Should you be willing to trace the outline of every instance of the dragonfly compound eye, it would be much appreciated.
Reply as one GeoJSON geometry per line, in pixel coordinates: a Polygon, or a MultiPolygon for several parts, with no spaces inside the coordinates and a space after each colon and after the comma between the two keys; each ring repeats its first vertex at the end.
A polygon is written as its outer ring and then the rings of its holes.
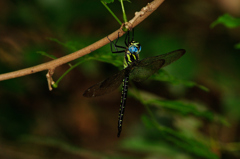
{"type": "Polygon", "coordinates": [[[133,45],[128,48],[129,51],[133,54],[139,54],[140,50],[141,52],[141,48],[140,44],[136,45],[133,45]]]}

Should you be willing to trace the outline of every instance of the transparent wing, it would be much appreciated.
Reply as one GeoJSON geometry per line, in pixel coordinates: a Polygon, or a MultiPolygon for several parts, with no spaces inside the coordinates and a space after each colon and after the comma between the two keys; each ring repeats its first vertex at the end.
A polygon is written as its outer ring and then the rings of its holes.
{"type": "Polygon", "coordinates": [[[130,79],[131,79],[137,82],[140,82],[145,80],[155,73],[161,68],[166,66],[177,60],[186,53],[184,49],[179,49],[165,54],[152,57],[146,58],[140,61],[135,65],[137,66],[133,66],[132,70],[130,74],[130,79]]]}
{"type": "Polygon", "coordinates": [[[177,50],[164,54],[157,56],[155,56],[156,61],[158,59],[164,59],[165,61],[164,65],[161,67],[164,67],[179,59],[180,57],[184,55],[186,51],[184,49],[181,49],[177,50]]]}
{"type": "Polygon", "coordinates": [[[118,88],[126,74],[130,72],[130,79],[134,80],[135,81],[140,82],[145,80],[155,73],[161,68],[166,66],[170,64],[178,59],[183,55],[184,55],[185,51],[184,49],[179,49],[181,50],[178,50],[161,55],[144,59],[138,62],[134,65],[132,65],[112,76],[94,85],[89,88],[84,92],[83,96],[88,97],[94,97],[103,95],[109,93],[118,88]]]}
{"type": "Polygon", "coordinates": [[[122,82],[123,79],[125,75],[125,71],[127,70],[123,69],[125,70],[120,71],[112,76],[108,77],[108,78],[92,86],[85,91],[83,95],[85,97],[94,97],[104,95],[113,91],[119,87],[122,82]]]}
{"type": "Polygon", "coordinates": [[[155,73],[164,65],[165,61],[163,59],[159,59],[157,60],[153,58],[147,58],[142,60],[134,67],[133,68],[130,74],[130,79],[136,81],[136,82],[140,82],[145,80],[149,78],[149,77],[155,73]]]}

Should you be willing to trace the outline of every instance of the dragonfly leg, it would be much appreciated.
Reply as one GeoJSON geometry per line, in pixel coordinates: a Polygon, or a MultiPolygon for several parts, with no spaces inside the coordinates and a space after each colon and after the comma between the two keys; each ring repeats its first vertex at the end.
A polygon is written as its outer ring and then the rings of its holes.
{"type": "Polygon", "coordinates": [[[112,41],[107,37],[111,44],[110,45],[112,54],[113,53],[120,53],[125,52],[126,47],[118,45],[117,44],[119,38],[119,34],[118,32],[118,37],[115,43],[112,41]],[[112,46],[113,45],[114,46],[116,51],[113,51],[112,46]],[[125,50],[120,50],[120,51],[116,48],[120,48],[125,50]]]}
{"type": "Polygon", "coordinates": [[[130,44],[129,37],[129,31],[128,31],[126,36],[125,39],[125,45],[128,46],[129,42],[130,44]]]}
{"type": "Polygon", "coordinates": [[[134,28],[132,28],[132,41],[134,41],[134,28]]]}
{"type": "Polygon", "coordinates": [[[128,45],[126,43],[126,47],[118,45],[117,44],[119,37],[119,31],[118,33],[118,37],[114,44],[115,46],[116,47],[126,49],[126,48],[128,45]]]}
{"type": "Polygon", "coordinates": [[[125,39],[125,45],[128,46],[132,40],[133,42],[134,40],[134,28],[132,28],[132,38],[130,42],[130,33],[129,32],[131,31],[128,31],[126,36],[125,39]]]}

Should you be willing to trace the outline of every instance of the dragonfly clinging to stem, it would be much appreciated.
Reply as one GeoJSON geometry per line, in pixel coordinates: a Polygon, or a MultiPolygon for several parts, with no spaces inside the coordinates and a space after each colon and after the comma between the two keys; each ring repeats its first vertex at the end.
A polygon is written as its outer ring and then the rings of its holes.
{"type": "Polygon", "coordinates": [[[134,41],[134,29],[132,32],[132,37],[130,41],[130,34],[128,30],[125,40],[125,46],[121,46],[117,44],[119,37],[119,35],[115,43],[109,39],[112,53],[121,53],[125,52],[124,61],[124,69],[102,81],[94,85],[89,88],[84,92],[83,96],[88,97],[95,97],[103,95],[111,92],[119,87],[121,83],[123,83],[122,88],[121,102],[120,107],[118,121],[118,132],[117,136],[119,137],[121,133],[122,129],[123,118],[126,102],[127,97],[128,85],[129,78],[137,82],[140,82],[145,80],[158,71],[159,69],[164,67],[179,59],[179,58],[185,54],[185,50],[183,49],[176,50],[168,53],[152,57],[146,58],[142,60],[139,60],[139,54],[141,50],[141,46],[139,42],[134,41]],[[112,46],[113,45],[116,51],[113,51],[112,46]]]}

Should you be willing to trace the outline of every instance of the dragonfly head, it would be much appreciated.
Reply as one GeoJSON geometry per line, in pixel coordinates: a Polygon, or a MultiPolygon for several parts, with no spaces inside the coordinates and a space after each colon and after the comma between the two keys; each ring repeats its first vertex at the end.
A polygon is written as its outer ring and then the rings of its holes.
{"type": "Polygon", "coordinates": [[[139,54],[141,50],[141,46],[139,42],[133,41],[132,40],[129,46],[128,45],[128,50],[133,54],[139,54]]]}

